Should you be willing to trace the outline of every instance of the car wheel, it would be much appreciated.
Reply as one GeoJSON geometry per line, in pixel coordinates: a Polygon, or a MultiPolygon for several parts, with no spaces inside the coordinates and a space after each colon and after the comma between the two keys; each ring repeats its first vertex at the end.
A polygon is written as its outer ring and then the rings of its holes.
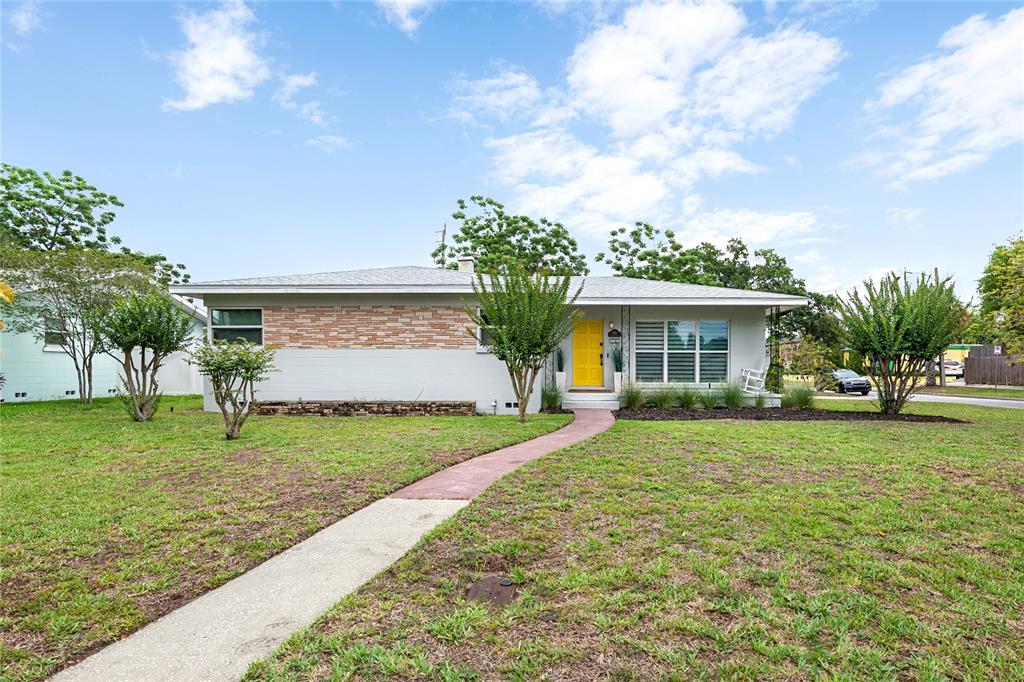
{"type": "Polygon", "coordinates": [[[861,393],[862,396],[866,396],[868,395],[870,391],[868,390],[862,390],[861,393]]]}
{"type": "Polygon", "coordinates": [[[842,383],[837,386],[837,392],[840,393],[844,393],[846,392],[845,387],[842,383]]]}

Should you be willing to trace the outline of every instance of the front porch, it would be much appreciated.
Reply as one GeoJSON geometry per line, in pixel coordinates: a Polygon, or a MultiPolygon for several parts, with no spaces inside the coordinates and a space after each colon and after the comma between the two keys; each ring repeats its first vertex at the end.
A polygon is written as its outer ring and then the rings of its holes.
{"type": "Polygon", "coordinates": [[[633,384],[647,391],[666,386],[712,392],[730,383],[742,383],[744,371],[764,368],[766,353],[766,316],[769,311],[762,305],[590,305],[580,306],[582,315],[573,332],[550,361],[546,380],[557,385],[562,392],[563,406],[569,409],[586,408],[615,409],[622,385],[633,384]]]}

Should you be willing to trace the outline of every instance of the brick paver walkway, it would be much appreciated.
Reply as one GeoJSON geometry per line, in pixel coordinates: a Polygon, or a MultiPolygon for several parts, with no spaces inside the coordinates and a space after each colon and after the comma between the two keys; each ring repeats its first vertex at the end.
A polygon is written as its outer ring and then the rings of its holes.
{"type": "Polygon", "coordinates": [[[393,493],[390,497],[408,499],[453,499],[468,500],[480,493],[498,479],[524,463],[581,441],[604,431],[614,423],[614,418],[610,410],[580,409],[574,411],[575,419],[567,426],[555,432],[515,445],[482,455],[447,468],[393,493]]]}

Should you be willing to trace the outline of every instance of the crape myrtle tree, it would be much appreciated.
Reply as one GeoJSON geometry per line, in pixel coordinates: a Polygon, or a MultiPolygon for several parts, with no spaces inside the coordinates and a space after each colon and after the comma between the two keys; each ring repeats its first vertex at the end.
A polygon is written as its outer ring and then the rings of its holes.
{"type": "Polygon", "coordinates": [[[90,403],[93,396],[93,366],[95,358],[106,349],[101,327],[118,298],[130,292],[143,292],[152,287],[151,268],[135,257],[74,246],[50,251],[39,251],[20,248],[0,248],[0,270],[20,296],[9,308],[11,331],[32,334],[42,341],[59,345],[73,362],[78,382],[78,398],[81,403],[90,403]]]}
{"type": "Polygon", "coordinates": [[[578,252],[578,245],[563,225],[544,218],[537,220],[527,216],[508,213],[502,204],[488,197],[476,195],[469,197],[475,211],[470,213],[469,204],[460,198],[457,209],[451,216],[461,223],[450,244],[442,243],[431,255],[437,266],[456,270],[458,258],[474,257],[476,270],[493,273],[504,267],[520,267],[529,272],[544,272],[561,275],[588,275],[585,256],[578,252]]]}
{"type": "Polygon", "coordinates": [[[119,298],[100,325],[106,353],[122,364],[125,405],[134,421],[149,421],[156,410],[161,396],[158,383],[158,371],[171,353],[187,350],[193,339],[192,330],[193,318],[173,301],[170,295],[161,291],[150,291],[143,294],[135,293],[119,298]]]}
{"type": "Polygon", "coordinates": [[[922,275],[914,282],[891,273],[876,284],[871,279],[863,283],[863,294],[857,288],[848,299],[841,302],[840,321],[845,342],[851,349],[860,353],[867,359],[869,372],[877,388],[879,409],[885,415],[898,415],[916,389],[924,368],[957,338],[965,321],[965,306],[957,299],[951,278],[939,280],[922,275]]]}
{"type": "Polygon", "coordinates": [[[507,267],[494,274],[478,273],[473,285],[476,301],[464,303],[466,312],[476,327],[469,328],[470,335],[477,336],[477,328],[481,330],[479,342],[506,365],[518,404],[519,422],[527,422],[526,409],[537,377],[545,361],[571,333],[578,311],[573,308],[582,288],[570,293],[570,277],[566,275],[549,275],[527,270],[522,267],[507,267]]]}
{"type": "Polygon", "coordinates": [[[224,418],[226,439],[233,440],[239,437],[240,431],[252,410],[255,399],[255,384],[265,380],[274,369],[273,363],[275,352],[271,349],[241,340],[237,341],[218,340],[202,343],[192,354],[200,374],[210,378],[214,398],[224,418]]]}

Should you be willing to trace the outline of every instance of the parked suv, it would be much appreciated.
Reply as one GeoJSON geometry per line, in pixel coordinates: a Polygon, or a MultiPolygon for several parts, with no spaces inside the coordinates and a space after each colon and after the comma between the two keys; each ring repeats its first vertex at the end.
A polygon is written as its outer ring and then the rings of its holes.
{"type": "Polygon", "coordinates": [[[871,384],[869,379],[850,369],[842,368],[835,368],[830,370],[821,370],[827,379],[830,376],[835,390],[840,393],[859,393],[866,395],[871,391],[871,384]]]}

